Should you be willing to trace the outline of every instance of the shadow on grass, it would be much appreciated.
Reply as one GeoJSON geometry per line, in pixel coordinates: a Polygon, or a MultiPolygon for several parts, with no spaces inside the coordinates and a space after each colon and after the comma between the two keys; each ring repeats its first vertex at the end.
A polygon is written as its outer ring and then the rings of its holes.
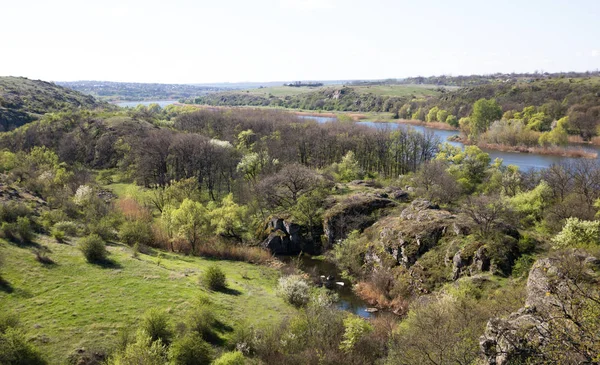
{"type": "Polygon", "coordinates": [[[105,260],[100,260],[89,263],[95,265],[104,269],[122,269],[123,267],[121,264],[111,259],[103,259],[105,260]]]}
{"type": "Polygon", "coordinates": [[[0,291],[10,294],[11,293],[15,290],[14,289],[10,283],[0,276],[0,291]]]}
{"type": "Polygon", "coordinates": [[[238,296],[242,294],[242,292],[238,290],[230,288],[224,288],[217,290],[217,291],[225,294],[234,296],[238,296]]]}

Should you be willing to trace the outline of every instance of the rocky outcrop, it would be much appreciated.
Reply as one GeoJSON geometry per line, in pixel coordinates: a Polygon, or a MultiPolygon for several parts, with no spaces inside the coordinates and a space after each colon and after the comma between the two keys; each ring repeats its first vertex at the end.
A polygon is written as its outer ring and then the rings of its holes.
{"type": "Polygon", "coordinates": [[[324,214],[323,230],[329,247],[340,240],[346,238],[347,234],[355,230],[363,230],[375,223],[376,218],[372,216],[378,210],[396,205],[392,200],[373,193],[357,193],[346,198],[336,204],[324,214]]]}
{"type": "MultiPolygon", "coordinates": [[[[527,293],[525,306],[506,318],[494,318],[488,322],[484,334],[480,340],[480,348],[485,359],[484,364],[491,365],[503,365],[521,363],[532,357],[544,360],[546,346],[561,354],[574,349],[585,326],[579,327],[573,320],[578,317],[577,311],[586,300],[590,288],[598,288],[598,272],[600,268],[600,260],[584,252],[572,251],[561,257],[545,258],[537,261],[530,271],[526,287],[527,293]],[[564,331],[562,340],[556,332],[556,327],[564,331]],[[585,278],[591,285],[587,290],[584,282],[577,282],[585,278]]],[[[575,363],[589,363],[590,356],[584,351],[577,349],[567,356],[575,363]]]]}
{"type": "Polygon", "coordinates": [[[0,183],[0,203],[4,204],[11,203],[25,203],[32,208],[38,214],[40,209],[47,207],[47,203],[42,199],[23,189],[16,188],[11,186],[0,183]]]}
{"type": "Polygon", "coordinates": [[[415,264],[419,257],[437,245],[441,238],[448,233],[454,233],[462,231],[455,215],[445,210],[440,210],[438,206],[426,200],[417,199],[401,212],[400,217],[386,217],[375,224],[371,229],[377,233],[378,239],[369,249],[365,260],[378,263],[386,262],[390,265],[389,261],[391,257],[392,265],[401,265],[408,268],[415,264]]]}
{"type": "Polygon", "coordinates": [[[297,254],[301,252],[305,252],[312,253],[312,245],[310,245],[304,237],[304,227],[281,218],[271,218],[265,229],[269,236],[263,241],[262,246],[277,255],[286,255],[297,254]]]}
{"type": "Polygon", "coordinates": [[[491,260],[488,254],[486,246],[484,245],[476,249],[476,251],[469,253],[462,249],[456,252],[452,259],[452,280],[454,281],[460,278],[465,272],[469,275],[475,275],[491,269],[491,260]]]}

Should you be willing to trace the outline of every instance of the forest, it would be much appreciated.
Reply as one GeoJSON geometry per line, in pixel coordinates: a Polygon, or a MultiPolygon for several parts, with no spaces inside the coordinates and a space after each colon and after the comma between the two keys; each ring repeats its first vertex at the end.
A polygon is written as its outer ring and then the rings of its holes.
{"type": "MultiPolygon", "coordinates": [[[[199,108],[193,105],[142,106],[128,109],[102,106],[51,108],[34,120],[0,134],[0,307],[0,364],[475,364],[597,364],[600,358],[600,164],[597,159],[579,159],[544,169],[523,171],[492,158],[475,144],[460,148],[413,129],[381,130],[345,121],[318,123],[286,111],[263,108],[199,108]],[[366,318],[342,309],[336,287],[349,281],[353,293],[367,303],[375,314],[366,318]],[[305,255],[335,265],[342,275],[338,278],[323,278],[302,263],[305,255]]],[[[557,128],[582,131],[573,120],[594,113],[596,84],[586,81],[547,80],[542,83],[494,86],[494,96],[485,87],[447,92],[417,103],[426,120],[454,116],[457,124],[479,138],[505,120],[520,120],[538,133],[556,133],[557,128]]],[[[334,103],[343,103],[353,92],[349,86],[334,103]]],[[[409,102],[398,99],[389,107],[402,109],[409,102]]],[[[375,97],[362,94],[361,98],[376,103],[375,97]]]]}

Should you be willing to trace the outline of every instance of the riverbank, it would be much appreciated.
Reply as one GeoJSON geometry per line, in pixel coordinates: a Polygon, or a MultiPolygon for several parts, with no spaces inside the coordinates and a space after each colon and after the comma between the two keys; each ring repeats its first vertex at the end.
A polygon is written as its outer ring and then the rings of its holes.
{"type": "Polygon", "coordinates": [[[502,144],[481,142],[475,143],[461,136],[458,136],[451,141],[463,143],[465,145],[475,145],[481,149],[494,150],[503,152],[524,153],[543,155],[576,158],[583,158],[594,159],[598,157],[598,153],[580,148],[568,148],[555,146],[553,147],[531,147],[519,145],[518,146],[514,146],[502,144]]]}
{"type": "Polygon", "coordinates": [[[579,144],[586,145],[600,146],[600,136],[594,137],[589,141],[584,141],[582,137],[578,135],[569,135],[568,138],[569,143],[579,144]]]}

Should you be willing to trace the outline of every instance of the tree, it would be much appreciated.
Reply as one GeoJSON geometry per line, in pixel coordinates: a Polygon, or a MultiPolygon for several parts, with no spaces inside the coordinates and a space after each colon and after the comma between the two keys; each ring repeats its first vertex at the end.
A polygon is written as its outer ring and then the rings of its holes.
{"type": "Polygon", "coordinates": [[[437,117],[438,113],[440,110],[436,105],[435,107],[431,108],[428,113],[426,117],[426,121],[429,122],[434,122],[438,121],[437,117]]]}
{"type": "Polygon", "coordinates": [[[482,237],[490,237],[494,232],[494,227],[499,224],[509,222],[513,213],[511,207],[499,196],[491,196],[481,195],[474,197],[469,197],[467,204],[463,207],[463,211],[472,221],[474,227],[482,237]]]}
{"type": "Polygon", "coordinates": [[[232,238],[242,243],[246,237],[246,234],[248,230],[248,207],[236,204],[233,199],[233,194],[229,194],[223,198],[220,206],[210,210],[210,221],[215,233],[227,238],[232,238]]]}
{"type": "Polygon", "coordinates": [[[449,112],[445,110],[441,109],[439,109],[439,111],[437,113],[436,120],[439,122],[446,122],[447,119],[449,115],[449,112]]]}
{"type": "Polygon", "coordinates": [[[567,219],[565,225],[560,233],[555,236],[552,240],[554,248],[579,247],[589,247],[600,246],[600,221],[592,221],[580,220],[577,218],[572,217],[567,219]]]}
{"type": "Polygon", "coordinates": [[[297,203],[298,199],[307,194],[320,187],[324,181],[322,177],[312,169],[308,168],[300,164],[295,163],[284,166],[280,171],[265,178],[257,185],[257,191],[259,195],[265,199],[270,207],[287,209],[297,203]]]}
{"type": "Polygon", "coordinates": [[[201,203],[185,198],[179,208],[173,210],[169,209],[165,209],[163,212],[164,217],[163,219],[169,222],[170,226],[177,235],[187,240],[190,244],[193,252],[194,252],[202,237],[209,235],[211,231],[209,215],[205,207],[201,203]]]}
{"type": "Polygon", "coordinates": [[[363,173],[360,167],[353,151],[348,151],[341,161],[338,165],[338,176],[340,181],[345,182],[351,181],[357,179],[363,178],[363,173]]]}
{"type": "Polygon", "coordinates": [[[502,109],[495,99],[482,99],[477,100],[473,106],[473,111],[470,117],[471,131],[473,134],[478,135],[486,131],[492,122],[502,118],[502,109]]]}

